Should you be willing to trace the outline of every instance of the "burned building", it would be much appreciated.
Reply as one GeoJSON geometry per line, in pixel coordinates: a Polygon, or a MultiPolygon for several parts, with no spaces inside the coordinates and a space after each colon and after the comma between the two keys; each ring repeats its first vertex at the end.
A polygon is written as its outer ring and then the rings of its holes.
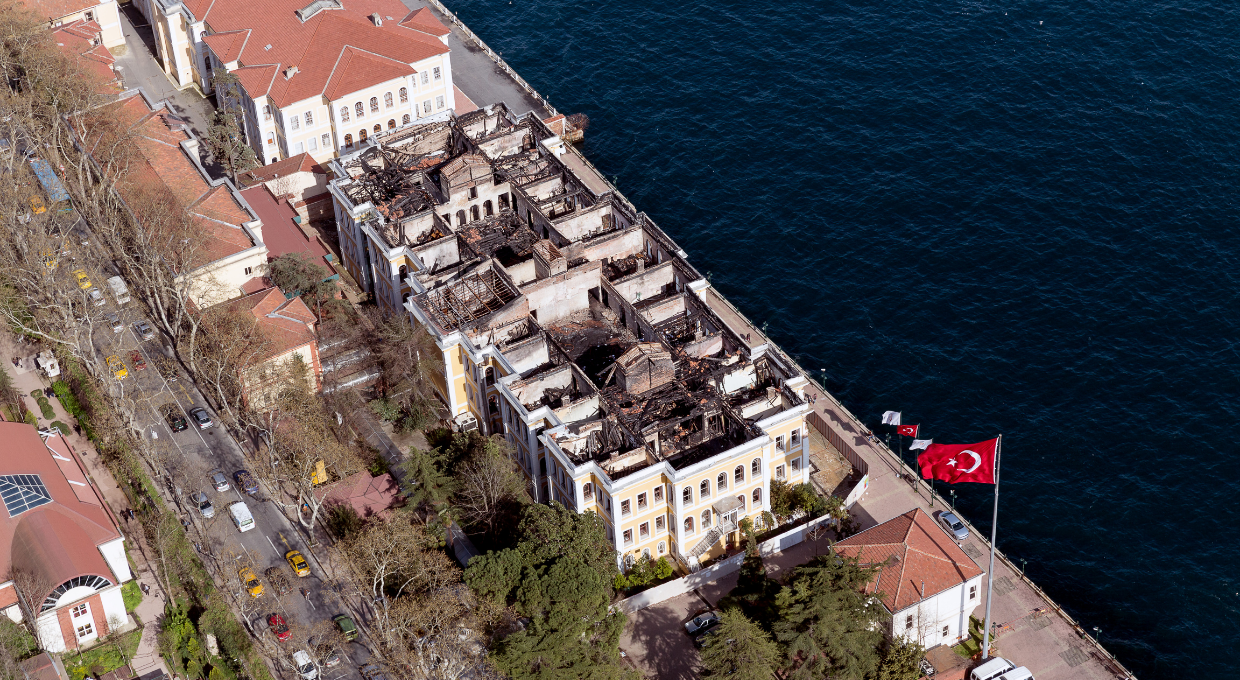
{"type": "Polygon", "coordinates": [[[399,140],[372,139],[368,147],[334,161],[332,189],[347,268],[386,310],[404,313],[427,329],[443,351],[444,375],[436,377],[441,399],[458,427],[505,436],[536,500],[597,512],[605,521],[622,565],[644,556],[669,558],[691,571],[739,538],[737,524],[746,516],[760,523],[774,479],[796,484],[806,480],[804,376],[709,285],[674,242],[644,213],[639,212],[580,155],[533,116],[517,118],[500,105],[401,132],[399,140]]]}

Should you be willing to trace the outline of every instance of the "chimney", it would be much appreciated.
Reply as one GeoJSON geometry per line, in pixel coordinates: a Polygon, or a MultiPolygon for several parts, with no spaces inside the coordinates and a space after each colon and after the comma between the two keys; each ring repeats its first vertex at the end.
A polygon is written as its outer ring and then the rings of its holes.
{"type": "Polygon", "coordinates": [[[298,72],[298,67],[294,65],[288,67],[284,72],[286,80],[289,79],[298,72]]]}
{"type": "Polygon", "coordinates": [[[382,19],[378,13],[372,13],[370,16],[371,19],[376,26],[382,26],[382,19]]]}
{"type": "Polygon", "coordinates": [[[571,400],[571,394],[566,393],[561,396],[561,407],[566,406],[570,404],[571,400]]]}
{"type": "Polygon", "coordinates": [[[644,257],[638,255],[636,270],[636,273],[641,273],[645,271],[645,262],[644,257]]]}

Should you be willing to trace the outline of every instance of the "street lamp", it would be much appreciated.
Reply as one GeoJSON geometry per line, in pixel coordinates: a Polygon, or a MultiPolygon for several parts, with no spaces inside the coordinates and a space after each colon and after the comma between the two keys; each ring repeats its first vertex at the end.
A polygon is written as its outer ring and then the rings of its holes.
{"type": "Polygon", "coordinates": [[[1021,571],[1022,575],[1024,575],[1026,570],[1027,560],[1023,558],[1019,558],[1019,560],[1021,564],[1021,571]]]}
{"type": "Polygon", "coordinates": [[[1099,627],[1095,626],[1093,629],[1095,636],[1095,640],[1097,643],[1100,639],[1100,632],[1101,632],[1099,627]]]}
{"type": "Polygon", "coordinates": [[[951,506],[953,513],[955,509],[954,505],[957,493],[953,488],[949,492],[951,499],[951,506]]]}

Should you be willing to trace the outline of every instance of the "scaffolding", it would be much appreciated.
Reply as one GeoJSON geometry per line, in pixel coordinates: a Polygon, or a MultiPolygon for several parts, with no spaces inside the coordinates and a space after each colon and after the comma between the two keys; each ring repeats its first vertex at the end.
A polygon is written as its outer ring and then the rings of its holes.
{"type": "Polygon", "coordinates": [[[492,268],[470,275],[449,285],[427,292],[424,297],[425,305],[438,325],[446,331],[454,330],[499,310],[518,296],[517,291],[492,268]]]}

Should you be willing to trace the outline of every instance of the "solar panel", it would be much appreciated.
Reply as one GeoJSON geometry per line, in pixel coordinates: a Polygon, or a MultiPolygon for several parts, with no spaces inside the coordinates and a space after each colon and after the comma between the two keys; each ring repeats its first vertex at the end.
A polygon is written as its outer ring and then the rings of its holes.
{"type": "Polygon", "coordinates": [[[51,502],[50,495],[38,475],[21,474],[17,475],[0,475],[0,499],[2,499],[10,517],[14,517],[26,511],[51,502]]]}

